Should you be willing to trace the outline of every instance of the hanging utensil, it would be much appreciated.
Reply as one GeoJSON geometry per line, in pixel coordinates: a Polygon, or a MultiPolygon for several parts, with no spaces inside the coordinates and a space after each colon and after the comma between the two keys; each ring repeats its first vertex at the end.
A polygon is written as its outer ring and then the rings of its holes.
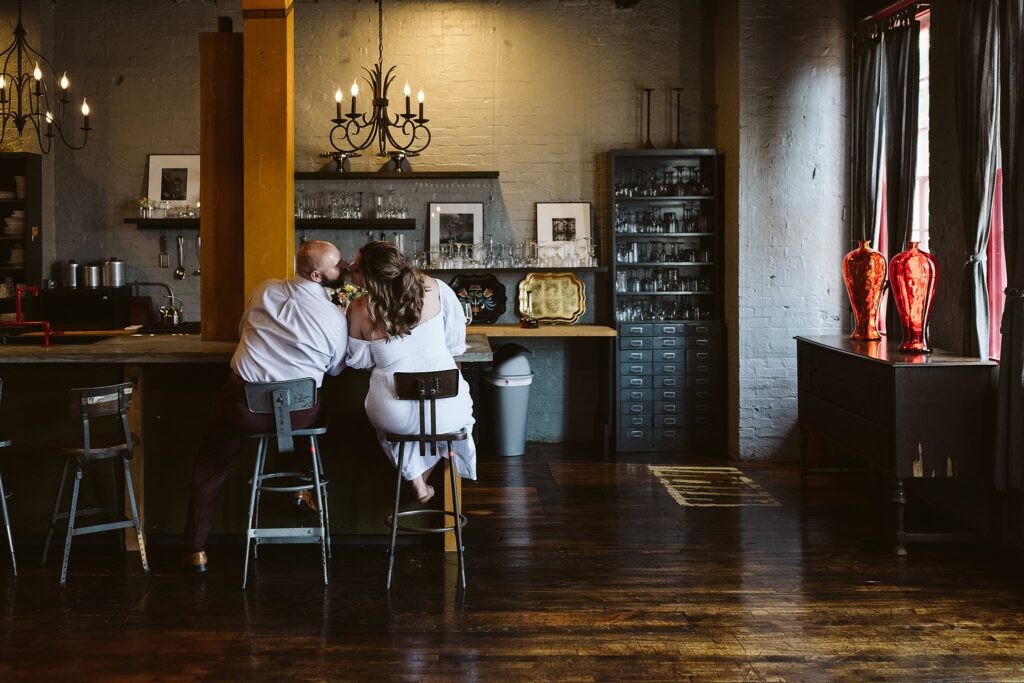
{"type": "Polygon", "coordinates": [[[169,268],[169,254],[167,248],[167,238],[165,233],[161,232],[159,240],[159,245],[160,249],[159,256],[159,267],[164,268],[169,268]]]}
{"type": "Polygon", "coordinates": [[[184,267],[184,258],[183,253],[184,237],[180,234],[176,237],[177,245],[177,249],[178,265],[173,274],[175,280],[183,280],[187,277],[187,272],[184,267]]]}
{"type": "Polygon", "coordinates": [[[195,241],[195,249],[197,260],[197,266],[192,275],[197,277],[201,275],[201,235],[197,234],[195,241]]]}

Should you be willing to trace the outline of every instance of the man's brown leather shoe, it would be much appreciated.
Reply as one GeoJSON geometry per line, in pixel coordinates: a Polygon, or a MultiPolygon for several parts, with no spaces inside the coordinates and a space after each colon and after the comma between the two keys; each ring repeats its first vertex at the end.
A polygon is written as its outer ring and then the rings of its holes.
{"type": "Polygon", "coordinates": [[[207,572],[207,555],[205,551],[197,551],[199,552],[188,553],[184,555],[181,562],[181,566],[183,570],[189,573],[199,574],[207,572]]]}
{"type": "Polygon", "coordinates": [[[296,492],[294,500],[294,505],[304,511],[316,514],[318,510],[315,499],[310,490],[296,492]]]}

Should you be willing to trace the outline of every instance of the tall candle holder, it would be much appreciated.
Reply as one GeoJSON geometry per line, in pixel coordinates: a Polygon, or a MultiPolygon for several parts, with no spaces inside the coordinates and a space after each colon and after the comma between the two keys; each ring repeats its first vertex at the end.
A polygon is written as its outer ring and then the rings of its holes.
{"type": "Polygon", "coordinates": [[[676,136],[674,146],[677,149],[682,149],[684,146],[681,136],[681,93],[684,88],[673,88],[673,90],[676,94],[676,136]]]}
{"type": "Polygon", "coordinates": [[[650,133],[651,129],[651,95],[654,89],[652,88],[642,88],[645,94],[646,102],[646,140],[642,148],[647,149],[654,149],[655,147],[652,142],[650,133]]]}

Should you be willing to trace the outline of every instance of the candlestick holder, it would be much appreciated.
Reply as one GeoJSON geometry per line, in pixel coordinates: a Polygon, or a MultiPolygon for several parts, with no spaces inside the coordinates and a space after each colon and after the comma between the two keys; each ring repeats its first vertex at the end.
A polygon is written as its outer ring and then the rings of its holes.
{"type": "Polygon", "coordinates": [[[349,159],[362,156],[358,153],[354,152],[339,152],[321,152],[318,157],[332,159],[335,163],[335,169],[329,169],[339,173],[348,173],[351,169],[349,159]]]}
{"type": "Polygon", "coordinates": [[[647,149],[652,149],[655,147],[652,142],[650,133],[651,129],[651,95],[654,89],[652,88],[642,88],[645,94],[646,104],[646,140],[642,148],[647,149]]]}
{"type": "Polygon", "coordinates": [[[676,94],[676,136],[674,146],[677,149],[682,149],[684,146],[681,136],[681,93],[684,88],[673,88],[673,90],[676,94]]]}

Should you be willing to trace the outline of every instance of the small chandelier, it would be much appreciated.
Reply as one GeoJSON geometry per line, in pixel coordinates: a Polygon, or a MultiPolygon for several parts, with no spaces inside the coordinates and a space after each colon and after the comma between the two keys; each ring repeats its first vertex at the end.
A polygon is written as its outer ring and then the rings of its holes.
{"type": "Polygon", "coordinates": [[[14,40],[0,55],[3,65],[0,75],[0,144],[4,143],[11,128],[16,129],[19,136],[23,136],[25,128],[30,124],[34,130],[40,150],[44,154],[50,152],[54,138],[59,138],[69,149],[78,150],[85,146],[90,128],[89,121],[90,108],[84,96],[81,107],[83,119],[81,144],[76,144],[65,137],[64,118],[70,102],[70,83],[66,72],[58,79],[55,70],[50,61],[28,43],[22,20],[22,2],[18,2],[18,22],[14,32],[14,40]],[[45,81],[40,62],[47,69],[45,81]],[[25,71],[34,63],[32,72],[25,71]]]}
{"type": "Polygon", "coordinates": [[[417,156],[430,144],[431,136],[424,113],[424,91],[420,89],[417,96],[419,113],[414,115],[411,110],[411,89],[407,81],[404,86],[405,110],[404,114],[389,114],[388,90],[395,78],[393,74],[396,67],[392,66],[385,73],[383,69],[383,0],[378,0],[378,62],[370,69],[363,67],[367,75],[363,78],[373,94],[372,112],[361,113],[357,110],[358,82],[354,80],[351,87],[351,109],[346,115],[342,113],[342,92],[339,86],[335,94],[336,114],[329,135],[329,142],[338,151],[321,154],[337,160],[339,172],[349,170],[348,160],[375,143],[378,149],[377,156],[392,158],[383,170],[412,171],[407,158],[417,156]]]}

